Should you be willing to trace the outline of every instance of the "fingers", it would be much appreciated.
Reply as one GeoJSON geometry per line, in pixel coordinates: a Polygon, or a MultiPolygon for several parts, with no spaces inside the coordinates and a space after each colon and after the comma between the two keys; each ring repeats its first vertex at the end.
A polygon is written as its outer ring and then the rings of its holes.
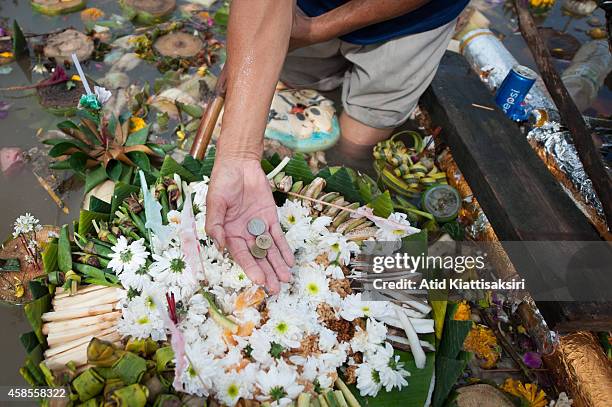
{"type": "Polygon", "coordinates": [[[263,271],[266,277],[266,283],[265,285],[271,295],[277,294],[280,290],[280,285],[279,280],[276,274],[269,263],[266,259],[259,259],[255,261],[258,262],[257,263],[263,271]]]}
{"type": "Polygon", "coordinates": [[[272,224],[270,233],[276,245],[277,246],[284,261],[289,267],[293,267],[294,263],[294,257],[293,252],[289,246],[281,229],[280,225],[277,221],[272,224]]]}
{"type": "Polygon", "coordinates": [[[227,209],[227,207],[224,200],[220,199],[211,199],[207,204],[207,211],[205,223],[205,233],[212,238],[218,250],[222,251],[226,245],[226,240],[223,226],[227,209]]]}
{"type": "Polygon", "coordinates": [[[251,254],[244,239],[240,238],[228,238],[226,240],[229,251],[235,261],[239,264],[246,274],[255,284],[262,285],[266,284],[266,276],[251,254]]]}
{"type": "Polygon", "coordinates": [[[289,282],[291,279],[291,274],[289,268],[281,255],[280,251],[276,246],[272,246],[268,251],[267,256],[268,261],[271,265],[279,280],[283,282],[289,282]]]}

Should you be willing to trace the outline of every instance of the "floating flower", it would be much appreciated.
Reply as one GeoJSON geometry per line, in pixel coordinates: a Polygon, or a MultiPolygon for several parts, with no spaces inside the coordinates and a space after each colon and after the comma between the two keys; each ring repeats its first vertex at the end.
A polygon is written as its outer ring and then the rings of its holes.
{"type": "Polygon", "coordinates": [[[29,213],[26,212],[25,214],[20,216],[15,220],[14,225],[13,237],[15,238],[22,234],[27,234],[31,232],[40,230],[43,227],[39,224],[39,220],[29,213]]]}
{"type": "Polygon", "coordinates": [[[93,22],[98,20],[104,18],[105,14],[103,11],[97,8],[91,7],[93,8],[88,8],[82,11],[80,15],[82,20],[85,22],[93,22]]]}
{"type": "Polygon", "coordinates": [[[471,314],[471,309],[469,304],[464,300],[457,304],[457,309],[456,307],[455,313],[453,317],[453,320],[464,321],[470,320],[471,314]]]}
{"type": "Polygon", "coordinates": [[[501,389],[508,393],[520,398],[527,402],[529,407],[545,407],[548,402],[545,392],[537,387],[537,385],[531,383],[523,384],[521,381],[508,378],[501,387],[501,389]]]}
{"type": "Polygon", "coordinates": [[[136,116],[132,116],[129,120],[129,134],[135,133],[136,132],[146,127],[147,124],[146,124],[145,120],[141,118],[136,116]]]}

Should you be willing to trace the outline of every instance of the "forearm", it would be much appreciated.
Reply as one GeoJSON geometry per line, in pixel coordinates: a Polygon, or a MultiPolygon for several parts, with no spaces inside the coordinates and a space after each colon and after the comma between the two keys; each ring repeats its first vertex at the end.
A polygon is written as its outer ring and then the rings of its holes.
{"type": "Polygon", "coordinates": [[[225,107],[220,138],[218,144],[218,157],[246,159],[260,159],[263,148],[263,136],[267,122],[269,108],[288,47],[293,13],[293,0],[288,0],[232,0],[228,31],[226,71],[227,77],[225,107]]]}
{"type": "Polygon", "coordinates": [[[367,26],[389,20],[420,8],[431,0],[351,0],[341,6],[313,19],[313,30],[312,34],[316,37],[316,42],[323,42],[338,37],[367,26]]]}

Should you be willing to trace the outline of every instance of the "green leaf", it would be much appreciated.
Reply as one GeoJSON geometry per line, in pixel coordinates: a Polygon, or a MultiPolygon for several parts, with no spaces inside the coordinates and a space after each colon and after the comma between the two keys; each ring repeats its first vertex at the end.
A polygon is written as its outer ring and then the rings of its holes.
{"type": "Polygon", "coordinates": [[[222,27],[222,28],[227,27],[229,19],[229,12],[230,10],[229,5],[226,1],[223,6],[218,9],[215,13],[213,17],[214,22],[218,25],[222,27]]]}
{"type": "Polygon", "coordinates": [[[404,363],[404,368],[409,371],[411,375],[407,379],[409,384],[401,390],[395,390],[387,393],[383,388],[376,397],[362,397],[359,393],[358,389],[353,385],[348,386],[353,394],[362,406],[376,407],[403,406],[424,406],[427,400],[430,386],[434,371],[435,359],[435,353],[426,353],[426,366],[422,369],[418,369],[414,363],[414,359],[411,353],[396,350],[396,354],[400,356],[400,361],[404,363]]]}
{"type": "Polygon", "coordinates": [[[22,345],[26,351],[26,353],[30,353],[36,346],[38,346],[40,342],[39,342],[35,332],[31,331],[26,333],[21,334],[19,338],[22,345]]]}
{"type": "Polygon", "coordinates": [[[109,219],[109,213],[102,213],[86,210],[81,210],[79,215],[79,219],[78,230],[79,235],[84,236],[93,228],[92,220],[101,221],[99,220],[108,221],[109,219]]]}
{"type": "Polygon", "coordinates": [[[49,168],[55,170],[67,170],[71,168],[68,160],[64,160],[62,161],[58,161],[54,162],[49,165],[49,168]]]}
{"type": "Polygon", "coordinates": [[[202,162],[202,175],[207,175],[205,176],[210,177],[212,173],[212,170],[214,165],[216,154],[216,149],[215,147],[211,147],[208,151],[208,152],[206,156],[202,162]]]}
{"type": "Polygon", "coordinates": [[[66,82],[66,89],[69,90],[70,90],[76,87],[76,84],[71,80],[70,80],[66,82]]]}
{"type": "Polygon", "coordinates": [[[21,269],[20,262],[18,258],[10,258],[6,259],[0,259],[0,272],[15,271],[20,271],[21,269]]]}
{"type": "Polygon", "coordinates": [[[119,206],[123,201],[126,198],[133,193],[137,193],[140,191],[140,187],[121,182],[117,182],[114,190],[111,202],[111,209],[110,214],[112,219],[119,206]]]}
{"type": "Polygon", "coordinates": [[[151,172],[151,166],[150,161],[148,155],[143,152],[138,151],[134,151],[127,154],[130,159],[141,169],[146,172],[151,172]]]}
{"type": "Polygon", "coordinates": [[[464,228],[455,220],[453,220],[442,225],[442,230],[443,230],[450,235],[453,240],[458,241],[462,241],[464,238],[464,228]]]}
{"type": "Polygon", "coordinates": [[[16,58],[24,55],[28,54],[28,44],[21,28],[17,21],[18,20],[14,20],[13,25],[13,53],[16,58]]]}
{"type": "Polygon", "coordinates": [[[123,171],[124,166],[122,162],[115,160],[110,160],[106,168],[106,172],[109,178],[114,181],[118,181],[123,171]]]}
{"type": "Polygon", "coordinates": [[[25,314],[37,337],[40,343],[46,343],[45,337],[42,332],[42,314],[49,311],[51,308],[51,294],[46,295],[28,303],[24,306],[24,310],[25,314]]]}
{"type": "Polygon", "coordinates": [[[67,160],[72,170],[79,173],[83,173],[86,167],[88,157],[85,153],[81,152],[76,152],[72,154],[68,160],[67,160]]]}
{"type": "Polygon", "coordinates": [[[389,191],[385,191],[385,192],[379,195],[370,202],[368,206],[373,209],[373,213],[378,216],[385,218],[389,217],[393,211],[393,203],[389,191]]]}
{"type": "Polygon", "coordinates": [[[438,353],[440,355],[453,359],[457,358],[463,346],[464,341],[470,330],[472,325],[472,321],[460,321],[447,318],[447,319],[444,325],[444,330],[438,353]]]}
{"type": "Polygon", "coordinates": [[[42,254],[43,265],[45,273],[49,273],[57,270],[58,250],[58,240],[54,240],[49,242],[46,247],[42,254]]]}
{"type": "Polygon", "coordinates": [[[65,141],[58,143],[53,146],[49,152],[49,156],[55,158],[66,154],[67,151],[74,148],[81,149],[81,145],[80,147],[77,142],[71,141],[65,141]]]}
{"type": "Polygon", "coordinates": [[[106,214],[110,214],[111,207],[110,203],[108,203],[92,195],[90,198],[89,209],[90,210],[94,212],[104,213],[106,214]]]}
{"type": "Polygon", "coordinates": [[[58,257],[57,259],[59,270],[63,272],[71,271],[72,267],[71,251],[69,234],[68,225],[63,225],[60,232],[58,244],[58,257]]]}
{"type": "Polygon", "coordinates": [[[354,183],[352,178],[346,168],[342,167],[334,171],[330,170],[331,176],[326,178],[327,184],[325,190],[329,192],[331,191],[338,192],[343,195],[345,200],[349,202],[363,202],[360,194],[354,183]]]}
{"type": "Polygon", "coordinates": [[[95,187],[109,178],[105,169],[101,164],[94,169],[87,171],[85,181],[85,193],[87,193],[95,187]]]}
{"type": "Polygon", "coordinates": [[[49,293],[49,287],[41,282],[42,281],[35,279],[33,279],[28,282],[28,287],[32,296],[33,299],[37,299],[49,293]]]}
{"type": "Polygon", "coordinates": [[[187,182],[193,182],[198,180],[196,176],[179,164],[171,156],[167,155],[165,158],[160,171],[160,176],[171,176],[176,173],[181,177],[181,179],[187,182]]]}
{"type": "Polygon", "coordinates": [[[119,378],[127,385],[139,382],[147,368],[145,359],[131,352],[125,352],[112,368],[98,368],[95,370],[99,371],[100,375],[106,378],[119,378]]]}
{"type": "Polygon", "coordinates": [[[176,104],[179,110],[194,118],[201,118],[203,113],[203,111],[202,107],[197,105],[191,104],[185,104],[177,101],[176,104]]]}
{"type": "Polygon", "coordinates": [[[125,143],[126,147],[138,145],[146,144],[148,137],[149,131],[149,127],[148,125],[143,128],[129,135],[125,143]]]}
{"type": "Polygon", "coordinates": [[[466,367],[466,361],[461,359],[459,360],[438,355],[436,362],[436,380],[432,402],[432,407],[439,407],[443,406],[454,385],[457,383],[458,379],[466,367]]]}
{"type": "Polygon", "coordinates": [[[291,175],[294,181],[302,181],[306,184],[312,182],[315,178],[302,154],[298,152],[288,163],[285,167],[284,171],[286,175],[291,175]]]}
{"type": "Polygon", "coordinates": [[[158,349],[155,353],[153,359],[156,363],[156,372],[161,373],[170,369],[171,369],[172,362],[174,358],[174,352],[171,346],[166,346],[158,349]]]}

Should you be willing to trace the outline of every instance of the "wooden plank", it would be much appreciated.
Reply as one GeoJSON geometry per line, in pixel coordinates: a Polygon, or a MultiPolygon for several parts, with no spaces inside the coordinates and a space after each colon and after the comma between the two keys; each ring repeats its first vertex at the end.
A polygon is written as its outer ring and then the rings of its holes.
{"type": "MultiPolygon", "coordinates": [[[[431,85],[420,101],[431,116],[433,124],[443,127],[441,138],[451,149],[453,156],[501,241],[567,241],[568,248],[579,247],[581,241],[601,241],[599,235],[539,159],[515,124],[511,121],[496,107],[493,96],[483,84],[461,55],[447,52],[431,85]],[[492,109],[473,106],[484,106],[492,109]]],[[[590,324],[612,328],[612,308],[611,304],[545,302],[537,304],[550,326],[589,316],[590,324]]],[[[538,283],[553,280],[559,276],[543,275],[538,277],[538,283]]],[[[524,276],[534,275],[523,270],[524,276]]],[[[523,266],[527,263],[524,259],[520,259],[523,266]]]]}

